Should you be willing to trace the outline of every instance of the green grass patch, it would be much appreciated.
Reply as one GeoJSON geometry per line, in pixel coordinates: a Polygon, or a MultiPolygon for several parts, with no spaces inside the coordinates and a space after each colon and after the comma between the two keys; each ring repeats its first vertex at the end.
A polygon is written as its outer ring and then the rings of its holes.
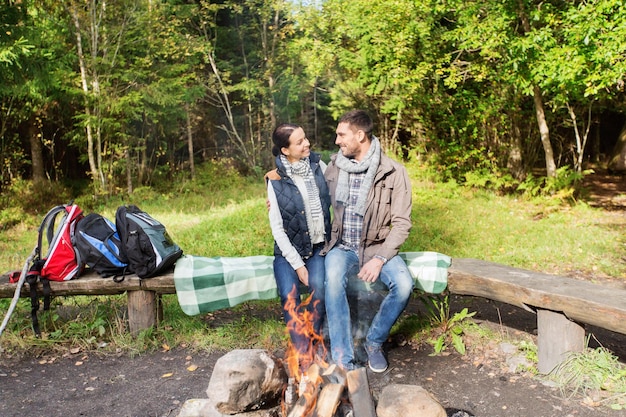
{"type": "Polygon", "coordinates": [[[602,347],[594,349],[587,348],[582,352],[570,354],[549,376],[552,381],[556,382],[566,396],[582,395],[588,405],[604,405],[616,410],[626,410],[626,366],[617,359],[610,351],[602,347]]]}

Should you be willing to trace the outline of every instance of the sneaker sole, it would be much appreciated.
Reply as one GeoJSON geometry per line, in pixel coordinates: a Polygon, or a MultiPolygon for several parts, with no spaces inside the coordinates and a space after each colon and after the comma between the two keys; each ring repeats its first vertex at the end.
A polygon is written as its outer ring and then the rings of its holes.
{"type": "Polygon", "coordinates": [[[388,368],[388,366],[384,368],[376,368],[372,367],[368,360],[368,365],[371,371],[375,373],[380,373],[385,372],[388,368]]]}

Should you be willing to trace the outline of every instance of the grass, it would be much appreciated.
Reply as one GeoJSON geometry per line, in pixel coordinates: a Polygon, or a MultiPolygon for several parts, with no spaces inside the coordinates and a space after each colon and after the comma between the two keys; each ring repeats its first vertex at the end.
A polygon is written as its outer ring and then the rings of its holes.
{"type": "Polygon", "coordinates": [[[582,395],[585,403],[592,406],[605,405],[616,410],[626,410],[626,366],[617,359],[610,351],[602,347],[594,349],[588,348],[582,352],[570,354],[548,377],[563,389],[563,394],[569,396],[582,395]]]}
{"type": "MultiPolygon", "coordinates": [[[[527,269],[594,280],[626,281],[626,220],[621,216],[582,203],[566,204],[553,198],[526,199],[521,196],[503,196],[486,191],[461,187],[453,183],[434,183],[423,178],[417,166],[408,165],[413,184],[413,229],[402,251],[435,251],[457,258],[465,257],[482,259],[527,269]]],[[[104,351],[126,351],[132,354],[178,346],[202,350],[226,350],[252,347],[285,348],[287,341],[277,301],[247,303],[232,309],[234,320],[225,320],[229,313],[188,317],[180,309],[175,295],[164,295],[164,320],[158,328],[146,331],[132,339],[126,330],[125,296],[91,297],[56,297],[52,312],[40,313],[43,338],[35,338],[31,329],[29,300],[21,299],[0,341],[0,349],[4,354],[15,355],[28,351],[39,354],[72,349],[104,351]],[[268,310],[276,313],[267,317],[268,310]]],[[[200,169],[196,181],[178,180],[163,190],[140,188],[131,196],[94,200],[89,196],[77,196],[75,200],[87,212],[97,212],[113,220],[118,205],[135,204],[165,224],[172,238],[189,254],[200,256],[231,256],[272,255],[273,245],[265,202],[265,184],[262,178],[241,178],[228,171],[209,165],[200,169]]],[[[40,209],[38,214],[23,214],[9,226],[0,228],[0,272],[20,269],[37,241],[37,228],[43,215],[40,209]]],[[[411,335],[428,331],[434,326],[426,317],[410,317],[396,325],[396,330],[411,335]]],[[[8,310],[10,300],[0,300],[0,313],[8,310]]],[[[2,210],[10,214],[28,212],[10,207],[2,210]]]]}

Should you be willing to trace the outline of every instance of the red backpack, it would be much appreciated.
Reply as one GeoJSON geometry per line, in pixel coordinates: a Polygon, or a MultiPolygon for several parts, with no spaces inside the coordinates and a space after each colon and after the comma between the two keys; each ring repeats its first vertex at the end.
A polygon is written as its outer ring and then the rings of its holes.
{"type": "Polygon", "coordinates": [[[74,245],[74,235],[77,223],[83,218],[83,211],[76,205],[71,203],[66,205],[60,205],[53,208],[46,214],[39,228],[38,239],[33,263],[26,278],[30,286],[31,304],[31,315],[33,322],[33,328],[36,334],[40,335],[37,317],[37,312],[39,308],[39,301],[37,295],[37,280],[42,282],[44,298],[44,310],[48,310],[50,306],[50,290],[49,281],[65,281],[77,277],[82,271],[84,267],[79,254],[74,245]],[[47,248],[46,256],[42,257],[42,251],[47,248]]]}

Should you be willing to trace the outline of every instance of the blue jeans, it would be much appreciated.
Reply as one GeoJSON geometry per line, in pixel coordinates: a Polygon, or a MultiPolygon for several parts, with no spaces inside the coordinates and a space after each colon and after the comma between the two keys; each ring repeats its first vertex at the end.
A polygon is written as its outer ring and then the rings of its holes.
{"type": "MultiPolygon", "coordinates": [[[[273,265],[275,278],[283,310],[284,319],[289,331],[291,341],[295,348],[301,353],[309,352],[313,340],[305,334],[294,331],[294,318],[291,313],[285,309],[287,301],[293,298],[296,308],[296,314],[301,318],[304,312],[300,312],[301,298],[300,288],[303,284],[299,280],[295,271],[286,259],[279,255],[275,255],[273,265]]],[[[318,246],[311,257],[304,261],[309,274],[309,283],[308,290],[313,295],[306,308],[313,321],[312,325],[314,333],[321,336],[323,328],[323,323],[325,316],[324,284],[325,278],[325,266],[324,259],[319,253],[323,245],[318,246]]]]}
{"type": "MultiPolygon", "coordinates": [[[[332,358],[336,363],[345,368],[353,365],[355,360],[350,313],[346,290],[349,276],[358,272],[359,268],[359,260],[356,252],[336,247],[327,253],[325,261],[326,267],[326,311],[331,347],[332,358]]],[[[387,287],[388,291],[371,323],[366,338],[366,343],[380,347],[387,339],[391,329],[406,307],[411,296],[413,287],[413,279],[404,261],[398,255],[388,260],[382,269],[378,279],[387,287]]]]}

